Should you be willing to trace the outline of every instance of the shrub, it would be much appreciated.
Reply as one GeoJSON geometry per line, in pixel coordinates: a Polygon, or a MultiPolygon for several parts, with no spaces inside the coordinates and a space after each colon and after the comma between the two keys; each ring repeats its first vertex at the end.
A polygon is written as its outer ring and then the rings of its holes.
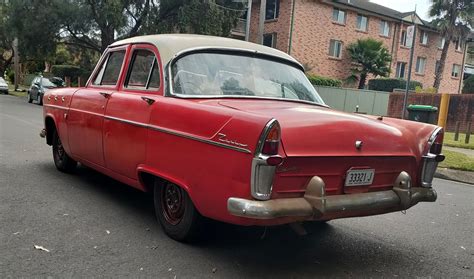
{"type": "Polygon", "coordinates": [[[469,78],[464,81],[464,83],[462,93],[465,94],[474,94],[474,75],[471,75],[469,78]]]}
{"type": "Polygon", "coordinates": [[[51,73],[55,76],[65,79],[65,77],[70,77],[72,81],[76,81],[78,77],[83,77],[86,75],[86,71],[82,69],[79,67],[71,65],[53,65],[51,69],[51,73]]]}
{"type": "MultiPolygon", "coordinates": [[[[368,87],[369,85],[369,90],[392,92],[393,92],[394,89],[405,89],[406,87],[406,80],[402,79],[387,78],[383,78],[381,79],[375,79],[369,80],[368,87]]],[[[422,84],[420,82],[416,81],[410,81],[409,88],[410,90],[414,90],[418,85],[421,89],[422,88],[422,84]]]]}
{"type": "Polygon", "coordinates": [[[424,89],[420,86],[416,86],[415,88],[415,92],[418,93],[424,93],[435,94],[437,91],[437,89],[433,87],[424,88],[424,89]]]}
{"type": "Polygon", "coordinates": [[[320,86],[337,87],[341,87],[342,85],[342,81],[338,79],[336,79],[325,77],[314,75],[308,74],[307,76],[309,80],[313,85],[320,86]]]}

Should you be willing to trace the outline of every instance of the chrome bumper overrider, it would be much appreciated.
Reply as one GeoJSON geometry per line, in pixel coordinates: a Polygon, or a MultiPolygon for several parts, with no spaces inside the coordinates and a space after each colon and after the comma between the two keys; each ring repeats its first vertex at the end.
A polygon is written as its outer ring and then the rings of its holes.
{"type": "Polygon", "coordinates": [[[271,219],[281,217],[301,217],[302,219],[315,220],[329,218],[349,217],[353,213],[356,215],[368,215],[380,213],[407,209],[421,201],[427,201],[432,202],[436,200],[437,196],[435,189],[424,187],[411,187],[411,178],[407,172],[401,172],[393,185],[393,190],[353,194],[335,195],[325,196],[325,183],[319,176],[314,176],[309,183],[303,198],[291,198],[262,201],[244,199],[240,198],[229,198],[227,207],[230,214],[237,216],[256,219],[271,219]]]}

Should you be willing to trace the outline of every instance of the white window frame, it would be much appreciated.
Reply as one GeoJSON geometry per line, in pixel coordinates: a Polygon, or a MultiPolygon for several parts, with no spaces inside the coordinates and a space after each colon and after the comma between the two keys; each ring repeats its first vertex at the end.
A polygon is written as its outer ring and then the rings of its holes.
{"type": "Polygon", "coordinates": [[[405,62],[397,62],[396,67],[396,78],[405,78],[406,73],[407,63],[405,62]],[[403,64],[403,75],[401,75],[402,71],[401,72],[402,66],[403,64]]]}
{"type": "Polygon", "coordinates": [[[380,22],[380,35],[382,36],[389,37],[390,35],[390,25],[388,21],[382,20],[380,22]]]}
{"type": "Polygon", "coordinates": [[[268,0],[267,2],[267,6],[272,2],[274,2],[274,7],[275,9],[274,14],[272,18],[267,18],[267,12],[266,14],[267,8],[266,6],[265,9],[265,21],[271,20],[275,20],[279,18],[280,0],[268,0]]]}
{"type": "Polygon", "coordinates": [[[419,74],[423,74],[425,73],[426,65],[427,60],[426,57],[422,57],[418,56],[416,61],[415,72],[415,73],[419,74]],[[423,62],[423,63],[420,62],[424,61],[423,62]]]}
{"type": "Polygon", "coordinates": [[[271,40],[272,40],[271,46],[268,47],[276,48],[277,37],[277,33],[273,32],[274,33],[267,33],[263,35],[263,42],[265,38],[265,36],[271,36],[271,40]]]}
{"type": "Polygon", "coordinates": [[[422,32],[420,36],[420,44],[425,45],[427,45],[429,40],[428,33],[429,32],[423,31],[422,32]]]}
{"type": "Polygon", "coordinates": [[[457,64],[453,64],[451,75],[451,77],[455,78],[459,78],[460,75],[461,65],[457,64]]]}
{"type": "Polygon", "coordinates": [[[400,44],[403,46],[407,47],[407,30],[402,30],[400,36],[401,36],[400,40],[400,44]]]}
{"type": "Polygon", "coordinates": [[[330,40],[329,51],[329,56],[331,57],[340,59],[342,56],[342,54],[343,42],[339,40],[333,39],[330,40]],[[333,53],[331,53],[331,48],[332,44],[334,44],[333,49],[333,53]],[[337,51],[338,50],[339,50],[338,53],[336,53],[337,51]],[[333,55],[335,54],[339,54],[337,55],[333,55]],[[340,45],[339,46],[339,47],[336,46],[340,45]]]}
{"type": "Polygon", "coordinates": [[[367,32],[368,30],[368,17],[360,14],[358,14],[357,17],[356,24],[356,28],[357,30],[367,32]],[[365,26],[362,25],[363,21],[364,23],[363,19],[365,19],[365,26]],[[360,18],[360,23],[359,21],[360,18]]]}
{"type": "Polygon", "coordinates": [[[346,22],[346,11],[342,10],[338,8],[334,8],[333,11],[332,19],[334,23],[335,22],[341,24],[345,24],[346,22]],[[342,22],[341,19],[341,15],[342,17],[342,22]],[[336,14],[337,11],[337,16],[336,14]]]}
{"type": "Polygon", "coordinates": [[[443,49],[446,42],[446,39],[443,37],[442,36],[438,42],[438,47],[439,49],[443,49]]]}

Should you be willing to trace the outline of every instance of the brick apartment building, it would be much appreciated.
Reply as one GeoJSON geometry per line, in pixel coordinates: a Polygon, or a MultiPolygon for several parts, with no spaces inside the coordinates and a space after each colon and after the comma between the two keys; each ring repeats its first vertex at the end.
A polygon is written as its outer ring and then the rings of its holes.
{"type": "MultiPolygon", "coordinates": [[[[418,26],[414,45],[415,49],[412,71],[412,79],[421,82],[425,88],[432,86],[439,61],[444,40],[435,29],[426,22],[420,19],[414,12],[402,13],[365,0],[346,0],[336,1],[314,0],[267,0],[264,29],[264,44],[288,53],[310,68],[310,72],[318,75],[336,78],[344,80],[350,75],[351,62],[346,49],[348,45],[358,39],[370,37],[382,41],[392,56],[390,77],[407,78],[410,48],[406,46],[407,27],[412,25],[412,19],[418,26]]],[[[454,42],[450,45],[442,82],[439,92],[458,93],[461,81],[464,51],[462,42],[454,42]]],[[[257,42],[260,1],[254,0],[251,10],[250,35],[250,41],[257,42]]]]}

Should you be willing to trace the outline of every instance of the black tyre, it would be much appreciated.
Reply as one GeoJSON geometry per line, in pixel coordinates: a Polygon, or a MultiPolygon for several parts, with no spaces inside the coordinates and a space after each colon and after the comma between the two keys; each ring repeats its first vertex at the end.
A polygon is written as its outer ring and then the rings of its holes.
{"type": "Polygon", "coordinates": [[[170,182],[160,183],[157,179],[154,186],[154,196],[155,212],[158,220],[167,235],[173,239],[182,242],[193,242],[198,240],[203,222],[203,218],[196,209],[186,191],[180,187],[170,182]]]}
{"type": "Polygon", "coordinates": [[[27,99],[28,103],[32,103],[33,99],[32,100],[30,92],[27,92],[27,99]]]}
{"type": "Polygon", "coordinates": [[[77,164],[78,163],[68,156],[63,147],[57,131],[55,129],[53,136],[52,149],[53,153],[53,157],[55,165],[58,170],[63,172],[70,173],[76,168],[77,164]]]}
{"type": "Polygon", "coordinates": [[[43,105],[43,100],[42,96],[43,98],[42,94],[38,93],[37,98],[37,104],[39,105],[43,105]]]}

